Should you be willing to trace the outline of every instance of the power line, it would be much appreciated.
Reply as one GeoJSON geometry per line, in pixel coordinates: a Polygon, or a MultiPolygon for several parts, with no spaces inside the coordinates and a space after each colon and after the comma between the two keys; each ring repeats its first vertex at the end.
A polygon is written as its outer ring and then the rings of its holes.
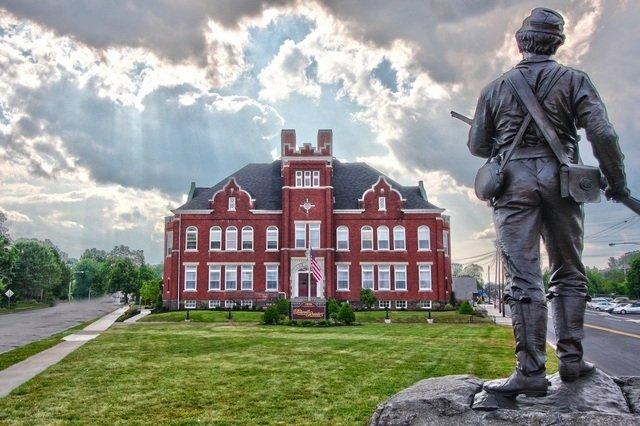
{"type": "Polygon", "coordinates": [[[464,258],[456,259],[454,261],[455,263],[459,263],[462,261],[479,258],[485,257],[490,254],[494,254],[495,250],[492,250],[492,251],[476,255],[464,258]]]}

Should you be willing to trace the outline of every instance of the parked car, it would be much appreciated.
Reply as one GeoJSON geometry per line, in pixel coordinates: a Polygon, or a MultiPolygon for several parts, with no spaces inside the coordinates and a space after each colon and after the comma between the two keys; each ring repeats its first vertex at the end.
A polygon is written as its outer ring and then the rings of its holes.
{"type": "Polygon", "coordinates": [[[616,305],[608,301],[600,301],[602,302],[592,303],[592,308],[596,310],[597,311],[606,311],[609,309],[613,309],[616,305]]]}
{"type": "Polygon", "coordinates": [[[611,302],[612,298],[596,297],[598,298],[594,298],[589,302],[587,304],[588,307],[591,308],[595,309],[595,305],[602,302],[611,302]]]}
{"type": "Polygon", "coordinates": [[[640,302],[628,302],[630,303],[621,304],[615,307],[612,311],[612,313],[617,314],[640,314],[640,302]]]}
{"type": "Polygon", "coordinates": [[[613,303],[617,304],[620,303],[630,302],[630,299],[627,297],[618,297],[614,299],[613,298],[613,303]]]}

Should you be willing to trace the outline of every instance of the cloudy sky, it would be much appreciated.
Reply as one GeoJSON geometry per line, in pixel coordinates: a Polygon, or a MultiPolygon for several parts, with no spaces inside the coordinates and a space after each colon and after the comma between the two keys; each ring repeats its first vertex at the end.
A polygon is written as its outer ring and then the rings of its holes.
{"type": "MultiPolygon", "coordinates": [[[[191,179],[201,186],[211,185],[249,162],[268,162],[279,154],[279,129],[296,128],[299,142],[313,142],[318,128],[333,128],[336,157],[349,161],[365,161],[407,185],[424,179],[432,202],[446,209],[452,220],[453,258],[462,259],[491,250],[493,235],[489,208],[475,199],[471,188],[474,171],[483,163],[465,150],[467,126],[448,117],[452,108],[471,116],[479,89],[519,60],[512,34],[537,1],[424,1],[244,1],[108,1],[0,0],[0,208],[7,213],[12,237],[49,238],[74,257],[88,247],[109,248],[121,243],[144,249],[150,262],[161,261],[163,216],[184,201],[191,179]]],[[[631,188],[640,191],[640,133],[637,101],[640,97],[640,2],[630,0],[550,1],[545,2],[565,15],[567,40],[557,56],[564,64],[586,70],[599,89],[622,141],[631,188]]],[[[608,247],[610,241],[640,241],[640,225],[635,218],[623,226],[614,226],[632,215],[623,206],[607,203],[587,206],[585,263],[604,267],[608,256],[621,254],[633,246],[608,247]],[[613,231],[598,232],[614,225],[613,231]]],[[[586,163],[595,163],[586,139],[581,148],[586,163]]]]}

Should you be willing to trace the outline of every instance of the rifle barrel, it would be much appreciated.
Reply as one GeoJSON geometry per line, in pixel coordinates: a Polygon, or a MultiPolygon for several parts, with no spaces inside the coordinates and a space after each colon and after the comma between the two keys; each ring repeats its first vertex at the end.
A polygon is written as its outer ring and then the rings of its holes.
{"type": "Polygon", "coordinates": [[[472,125],[473,121],[472,119],[461,114],[455,111],[450,111],[451,116],[464,122],[469,125],[472,125]]]}

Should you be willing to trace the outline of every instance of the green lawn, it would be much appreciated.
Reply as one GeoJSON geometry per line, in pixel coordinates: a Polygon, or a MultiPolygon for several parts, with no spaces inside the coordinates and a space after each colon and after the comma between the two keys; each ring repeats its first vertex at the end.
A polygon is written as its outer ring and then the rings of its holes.
{"type": "Polygon", "coordinates": [[[85,327],[95,320],[90,320],[44,339],[30,343],[7,352],[0,354],[0,370],[3,370],[10,366],[19,362],[33,355],[49,348],[61,342],[61,339],[65,336],[85,327]]]}
{"type": "Polygon", "coordinates": [[[0,308],[0,314],[12,313],[17,312],[28,310],[39,309],[49,307],[52,305],[47,303],[42,303],[35,301],[19,301],[11,304],[10,308],[7,307],[6,298],[3,294],[2,299],[4,299],[1,307],[0,308]]]}
{"type": "MultiPolygon", "coordinates": [[[[52,424],[57,423],[127,424],[131,423],[216,424],[364,424],[377,405],[391,395],[423,378],[453,374],[469,373],[485,378],[505,377],[512,369],[514,362],[511,328],[482,324],[474,325],[446,324],[384,324],[370,323],[357,327],[305,328],[243,324],[233,325],[214,323],[184,322],[117,325],[0,401],[0,423],[52,424]]],[[[550,370],[555,370],[555,358],[551,356],[550,370]]]]}
{"type": "MultiPolygon", "coordinates": [[[[452,322],[457,323],[480,322],[490,322],[490,318],[472,317],[469,315],[461,315],[454,311],[433,311],[432,317],[436,323],[441,323],[452,322]]],[[[224,323],[228,322],[228,313],[225,311],[201,310],[194,310],[189,312],[190,319],[194,322],[209,322],[224,323]]],[[[389,311],[389,316],[393,323],[426,323],[427,311],[389,311]]],[[[142,319],[141,322],[183,322],[186,318],[186,311],[178,311],[164,312],[156,314],[152,314],[142,319]]],[[[257,323],[261,321],[262,316],[262,312],[258,311],[232,311],[232,322],[239,323],[257,323]]],[[[360,311],[356,312],[356,321],[360,323],[384,323],[385,312],[380,310],[373,311],[360,311]]]]}

